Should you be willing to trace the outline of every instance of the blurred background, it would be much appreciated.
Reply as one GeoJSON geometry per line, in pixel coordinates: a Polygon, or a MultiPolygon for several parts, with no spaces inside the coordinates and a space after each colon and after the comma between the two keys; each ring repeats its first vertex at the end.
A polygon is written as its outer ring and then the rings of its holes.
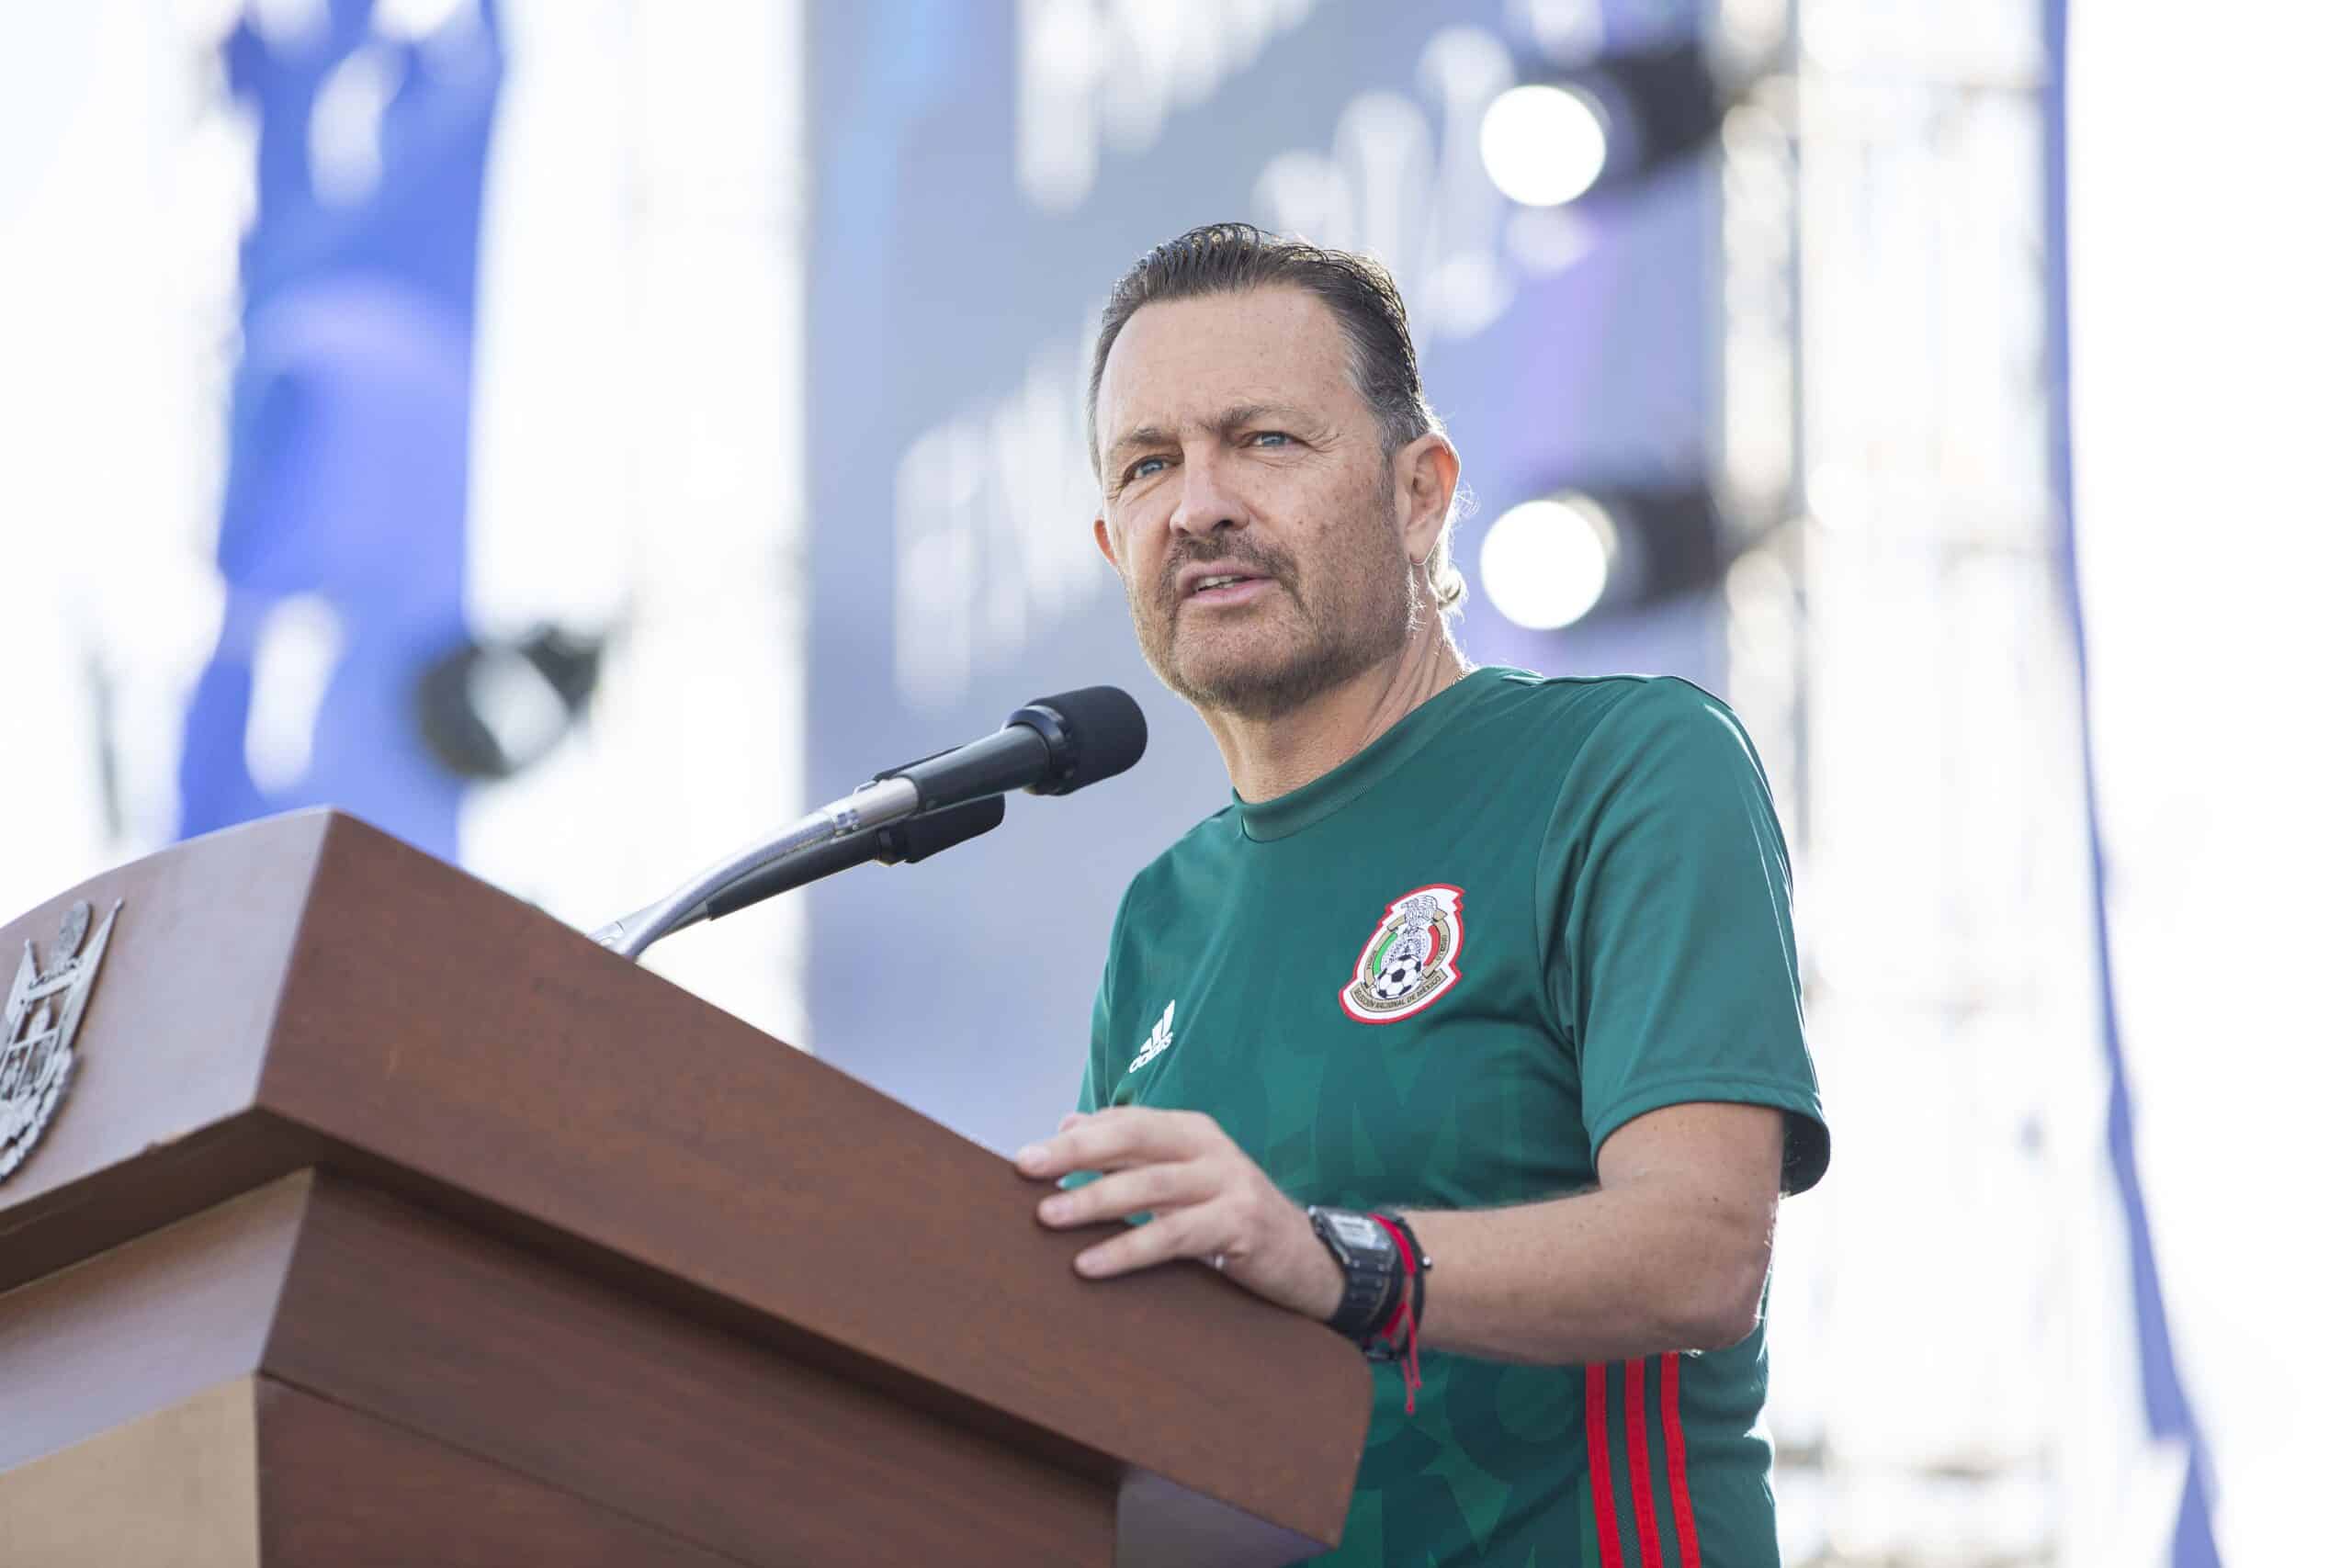
{"type": "Polygon", "coordinates": [[[1135,773],[1066,801],[1016,800],[1002,829],[919,869],[865,869],[664,944],[653,968],[998,1149],[1046,1129],[1074,1096],[1110,913],[1128,875],[1227,794],[1216,750],[1138,660],[1115,581],[1092,550],[1082,394],[1093,315],[1135,255],[1196,222],[1238,217],[1382,256],[1412,306],[1430,394],[1465,455],[1469,655],[1556,673],[1671,671],[1730,698],[1763,751],[1794,854],[1810,1027],[1839,1149],[1827,1184],[1785,1209],[1773,1312],[1784,1551],[1803,1564],[2256,1564],[2330,1559],[2322,1520],[2352,1393],[2335,1168],[2352,1039],[2335,1005],[2352,839],[2335,714],[2352,527],[2339,457],[2351,406],[2337,80],[2352,30],[2335,7],[2071,0],[0,0],[0,672],[16,694],[0,800],[0,911],[185,837],[293,807],[335,803],[584,928],[648,901],[727,850],[887,766],[984,732],[1036,694],[1114,681],[1144,699],[1154,741],[1135,773]]]}

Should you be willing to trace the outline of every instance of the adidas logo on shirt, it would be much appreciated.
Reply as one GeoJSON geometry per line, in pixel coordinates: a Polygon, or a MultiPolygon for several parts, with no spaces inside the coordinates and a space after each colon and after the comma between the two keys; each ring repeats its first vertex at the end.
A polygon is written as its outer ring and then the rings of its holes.
{"type": "Polygon", "coordinates": [[[1174,1002],[1171,998],[1145,1043],[1141,1050],[1129,1065],[1127,1071],[1133,1073],[1173,1045],[1172,1028],[1174,1002]]]}

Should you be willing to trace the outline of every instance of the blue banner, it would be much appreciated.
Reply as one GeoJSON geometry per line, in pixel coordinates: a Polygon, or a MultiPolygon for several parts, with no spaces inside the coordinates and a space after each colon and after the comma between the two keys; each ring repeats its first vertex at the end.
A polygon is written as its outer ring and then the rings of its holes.
{"type": "Polygon", "coordinates": [[[2123,1232],[2144,1430],[2153,1442],[2178,1450],[2186,1457],[2181,1491],[2172,1525],[2167,1561],[2175,1568],[2220,1568],[2221,1556],[2212,1519],[2214,1476],[2211,1453],[2178,1370],[2140,1168],[2133,1097],[2116,1001],[2109,923],[2108,867],[2091,725],[2091,682],[2075,522],[2067,225],[2067,40],[2065,0],[2048,0],[2044,12],[2047,55],[2045,221],[2049,239],[2044,267],[2048,299],[2052,480],[2057,501],[2064,598],[2075,658],[2082,745],[2083,803],[2089,845],[2100,1051],[2108,1079],[2105,1140],[2123,1232]]]}
{"type": "Polygon", "coordinates": [[[241,254],[243,343],[232,388],[230,451],[217,557],[227,594],[222,631],[188,711],[179,776],[183,837],[298,806],[334,803],[442,856],[454,859],[459,784],[425,755],[412,708],[418,669],[461,638],[476,257],[485,158],[503,63],[493,8],[463,4],[428,37],[380,32],[373,0],[332,0],[314,22],[243,20],[223,44],[232,85],[258,124],[257,209],[241,254]]]}

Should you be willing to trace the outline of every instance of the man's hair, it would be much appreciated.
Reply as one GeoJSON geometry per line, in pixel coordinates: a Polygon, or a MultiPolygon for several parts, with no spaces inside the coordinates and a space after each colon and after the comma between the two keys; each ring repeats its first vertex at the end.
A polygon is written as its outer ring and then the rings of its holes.
{"type": "MultiPolygon", "coordinates": [[[[1248,223],[1222,222],[1197,227],[1150,250],[1117,282],[1104,308],[1092,357],[1087,418],[1090,459],[1101,478],[1098,422],[1099,397],[1108,356],[1120,333],[1137,310],[1149,304],[1270,287],[1299,288],[1330,309],[1349,344],[1352,379],[1379,425],[1385,457],[1427,434],[1443,434],[1443,426],[1425,398],[1404,300],[1390,272],[1374,258],[1268,233],[1248,223]]],[[[1440,612],[1458,612],[1466,586],[1450,558],[1455,515],[1449,513],[1427,564],[1430,590],[1440,612]]]]}

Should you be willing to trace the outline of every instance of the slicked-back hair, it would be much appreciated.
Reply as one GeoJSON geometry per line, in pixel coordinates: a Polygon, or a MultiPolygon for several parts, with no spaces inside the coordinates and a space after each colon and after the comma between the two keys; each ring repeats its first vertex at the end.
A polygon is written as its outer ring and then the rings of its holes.
{"type": "MultiPolygon", "coordinates": [[[[1120,278],[1104,308],[1092,356],[1087,418],[1090,459],[1100,479],[1099,398],[1108,357],[1120,333],[1137,311],[1149,304],[1279,286],[1302,289],[1327,305],[1347,339],[1353,383],[1378,423],[1384,456],[1391,457],[1405,446],[1443,427],[1424,394],[1405,303],[1391,273],[1374,258],[1268,233],[1248,223],[1218,222],[1195,228],[1150,250],[1120,278]]],[[[1450,558],[1454,517],[1449,515],[1428,561],[1429,586],[1441,612],[1455,612],[1466,588],[1450,558]]]]}

